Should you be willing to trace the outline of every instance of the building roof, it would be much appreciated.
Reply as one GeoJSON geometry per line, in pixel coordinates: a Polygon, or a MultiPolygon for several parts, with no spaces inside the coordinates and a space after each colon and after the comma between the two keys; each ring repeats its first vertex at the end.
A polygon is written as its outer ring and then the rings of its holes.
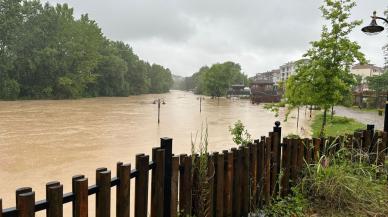
{"type": "Polygon", "coordinates": [[[380,67],[376,66],[372,64],[356,64],[351,68],[354,69],[375,69],[379,71],[383,71],[384,70],[380,67]]]}
{"type": "Polygon", "coordinates": [[[252,84],[272,84],[272,85],[275,83],[269,80],[255,80],[250,83],[252,84]]]}

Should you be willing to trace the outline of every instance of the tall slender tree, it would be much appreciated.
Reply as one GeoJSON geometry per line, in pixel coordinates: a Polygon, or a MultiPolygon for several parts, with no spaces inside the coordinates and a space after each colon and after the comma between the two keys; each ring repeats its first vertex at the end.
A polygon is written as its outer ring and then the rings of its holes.
{"type": "MultiPolygon", "coordinates": [[[[350,71],[353,62],[358,61],[362,63],[366,62],[364,56],[360,51],[360,47],[356,42],[352,41],[348,38],[349,33],[362,22],[358,20],[350,21],[350,11],[357,4],[352,0],[325,0],[323,5],[320,8],[324,17],[330,25],[328,26],[323,26],[320,40],[311,42],[311,47],[304,56],[310,60],[306,65],[298,70],[296,76],[299,83],[303,88],[308,100],[313,104],[323,108],[323,118],[321,130],[321,135],[324,135],[326,124],[328,110],[342,101],[345,96],[351,91],[351,85],[356,81],[350,71]]],[[[290,95],[294,97],[299,97],[291,93],[290,95]]]]}

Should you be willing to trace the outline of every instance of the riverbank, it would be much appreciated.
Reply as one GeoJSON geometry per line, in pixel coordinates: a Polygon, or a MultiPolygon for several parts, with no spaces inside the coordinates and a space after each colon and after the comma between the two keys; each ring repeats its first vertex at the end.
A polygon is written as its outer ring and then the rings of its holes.
{"type": "Polygon", "coordinates": [[[293,109],[289,112],[287,107],[280,107],[278,113],[278,117],[279,121],[281,121],[283,132],[283,136],[291,135],[298,135],[301,137],[311,138],[312,136],[312,130],[311,125],[313,120],[316,115],[317,111],[312,110],[311,114],[311,118],[310,116],[310,112],[308,109],[304,108],[300,108],[299,113],[299,123],[297,123],[298,121],[297,116],[298,118],[298,113],[297,109],[293,109]],[[289,113],[287,119],[287,121],[285,121],[288,111],[289,113]]]}
{"type": "MultiPolygon", "coordinates": [[[[328,115],[327,120],[327,122],[325,130],[325,135],[327,136],[331,136],[335,137],[341,135],[352,133],[357,130],[361,129],[365,129],[366,127],[364,124],[357,121],[355,119],[341,116],[336,116],[330,117],[332,116],[328,115]]],[[[322,125],[323,118],[323,114],[321,113],[317,115],[316,115],[311,124],[312,131],[313,137],[319,137],[322,125]]]]}

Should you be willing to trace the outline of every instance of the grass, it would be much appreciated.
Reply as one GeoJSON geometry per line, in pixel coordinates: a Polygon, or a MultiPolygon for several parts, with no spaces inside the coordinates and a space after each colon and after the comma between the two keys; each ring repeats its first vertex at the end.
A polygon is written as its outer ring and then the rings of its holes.
{"type": "MultiPolygon", "coordinates": [[[[328,115],[327,119],[327,123],[325,131],[325,135],[327,136],[331,136],[335,137],[341,135],[347,134],[348,133],[352,133],[357,130],[359,129],[363,129],[367,126],[351,118],[337,116],[333,116],[332,120],[330,115],[328,115]]],[[[321,126],[322,126],[323,114],[318,114],[314,119],[312,122],[311,126],[313,134],[313,137],[319,137],[321,126]]]]}
{"type": "MultiPolygon", "coordinates": [[[[293,193],[287,197],[275,199],[271,205],[265,209],[266,216],[290,216],[294,217],[299,216],[317,216],[321,217],[338,216],[377,216],[388,216],[388,192],[387,171],[381,173],[383,168],[377,166],[369,163],[369,159],[367,154],[361,154],[360,160],[352,161],[351,156],[360,155],[359,151],[351,150],[343,147],[334,154],[328,154],[322,153],[319,163],[313,164],[307,164],[303,172],[303,176],[293,189],[293,193]],[[378,171],[381,176],[376,176],[378,171]]],[[[327,147],[334,147],[333,144],[326,144],[327,147]]]]}

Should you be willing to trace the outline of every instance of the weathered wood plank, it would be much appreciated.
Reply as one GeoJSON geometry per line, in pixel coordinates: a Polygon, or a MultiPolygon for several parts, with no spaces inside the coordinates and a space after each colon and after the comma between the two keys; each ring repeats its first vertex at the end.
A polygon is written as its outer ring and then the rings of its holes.
{"type": "Polygon", "coordinates": [[[232,217],[233,215],[233,180],[234,174],[233,176],[234,168],[234,156],[233,158],[234,153],[232,152],[224,151],[224,157],[225,155],[224,164],[224,194],[223,192],[224,198],[224,217],[232,217]]]}
{"type": "Polygon", "coordinates": [[[124,164],[119,162],[118,164],[117,162],[117,176],[119,180],[119,183],[116,188],[116,217],[129,217],[130,215],[130,178],[131,164],[124,164]]]}
{"type": "Polygon", "coordinates": [[[88,217],[88,179],[83,176],[78,176],[73,178],[73,191],[75,195],[74,207],[73,208],[75,217],[88,217]]]}
{"type": "Polygon", "coordinates": [[[149,160],[149,156],[143,155],[145,154],[141,154],[136,156],[136,170],[138,171],[138,175],[135,180],[135,217],[143,217],[148,215],[148,183],[149,173],[148,168],[149,160]]]}
{"type": "Polygon", "coordinates": [[[35,192],[33,192],[30,188],[29,191],[24,191],[27,189],[18,189],[21,191],[17,191],[17,194],[16,199],[17,203],[18,217],[34,217],[35,215],[35,192]]]}
{"type": "Polygon", "coordinates": [[[48,202],[48,207],[46,212],[46,216],[49,217],[62,217],[63,215],[63,185],[62,185],[58,182],[52,182],[46,184],[46,198],[48,202]]]}
{"type": "Polygon", "coordinates": [[[111,171],[106,168],[100,168],[96,170],[96,185],[98,186],[98,190],[96,194],[96,208],[95,206],[96,212],[96,217],[110,217],[111,191],[110,192],[111,171]]]}
{"type": "Polygon", "coordinates": [[[177,156],[173,156],[172,159],[172,168],[171,187],[171,217],[177,217],[178,215],[178,191],[179,165],[179,157],[177,156]]]}

